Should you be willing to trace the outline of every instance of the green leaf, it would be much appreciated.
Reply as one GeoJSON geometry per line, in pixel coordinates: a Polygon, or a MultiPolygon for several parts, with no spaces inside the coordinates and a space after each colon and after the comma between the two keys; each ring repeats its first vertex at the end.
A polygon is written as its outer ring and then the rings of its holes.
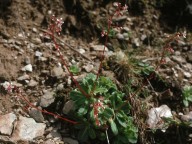
{"type": "Polygon", "coordinates": [[[87,125],[85,128],[80,131],[79,130],[78,137],[79,140],[84,142],[87,141],[89,133],[88,129],[89,131],[89,127],[87,125]]]}
{"type": "Polygon", "coordinates": [[[103,94],[107,92],[109,90],[107,88],[103,87],[96,87],[94,91],[95,96],[97,94],[103,94]]]}
{"type": "Polygon", "coordinates": [[[130,131],[129,130],[127,137],[128,135],[128,141],[131,143],[137,143],[137,137],[138,139],[137,133],[130,131]]]}
{"type": "Polygon", "coordinates": [[[94,129],[90,128],[89,127],[88,133],[89,131],[89,135],[91,139],[95,139],[96,138],[96,134],[94,129]]]}
{"type": "Polygon", "coordinates": [[[72,65],[69,69],[71,73],[73,73],[75,75],[79,73],[79,69],[76,65],[72,65]]]}
{"type": "Polygon", "coordinates": [[[189,104],[187,100],[183,100],[183,102],[186,108],[187,106],[188,108],[189,104]]]}
{"type": "Polygon", "coordinates": [[[79,107],[78,114],[81,115],[85,115],[87,113],[88,109],[85,107],[81,107],[80,109],[79,107]]]}
{"type": "Polygon", "coordinates": [[[124,127],[127,127],[126,118],[122,115],[119,113],[117,113],[116,116],[116,118],[119,124],[124,127]]]}
{"type": "Polygon", "coordinates": [[[117,135],[118,134],[118,130],[116,125],[114,121],[111,119],[109,121],[111,128],[112,131],[114,135],[117,135]]]}
{"type": "Polygon", "coordinates": [[[114,113],[113,109],[109,108],[105,108],[102,114],[103,118],[107,120],[108,120],[113,117],[114,113]]]}
{"type": "Polygon", "coordinates": [[[77,108],[84,106],[88,104],[88,100],[87,99],[81,92],[74,90],[70,93],[71,100],[72,99],[74,101],[77,108]]]}

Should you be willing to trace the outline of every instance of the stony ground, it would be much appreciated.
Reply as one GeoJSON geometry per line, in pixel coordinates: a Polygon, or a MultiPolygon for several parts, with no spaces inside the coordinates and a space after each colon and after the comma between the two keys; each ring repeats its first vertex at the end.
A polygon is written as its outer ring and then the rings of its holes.
{"type": "MultiPolygon", "coordinates": [[[[77,65],[80,69],[80,74],[75,77],[79,80],[90,72],[97,73],[100,62],[100,57],[103,46],[103,40],[100,36],[101,28],[105,27],[108,14],[114,10],[111,2],[106,2],[100,1],[96,2],[79,0],[63,1],[55,0],[51,1],[41,0],[43,1],[31,0],[22,1],[20,0],[2,0],[0,3],[1,12],[0,13],[0,83],[2,84],[6,81],[11,82],[22,89],[22,95],[32,104],[36,106],[40,109],[50,110],[56,114],[61,114],[67,117],[68,109],[66,105],[68,101],[68,95],[70,90],[74,85],[68,73],[61,63],[60,58],[50,38],[44,36],[49,22],[49,17],[53,14],[64,19],[63,31],[61,36],[56,40],[62,45],[61,50],[68,65],[77,65]],[[58,95],[63,95],[62,100],[54,95],[56,90],[59,90],[58,95]]],[[[43,114],[30,106],[19,96],[15,93],[7,94],[2,88],[0,91],[0,143],[17,143],[44,143],[48,144],[57,143],[66,143],[75,144],[79,143],[69,131],[68,124],[54,117],[43,114]]],[[[153,5],[149,2],[143,11],[135,10],[130,9],[130,12],[121,18],[115,18],[114,21],[120,23],[123,28],[116,30],[117,34],[111,39],[107,45],[106,58],[113,54],[120,49],[131,52],[136,51],[137,55],[136,58],[155,66],[157,60],[158,60],[167,35],[175,33],[161,23],[161,12],[153,8],[153,5]]],[[[166,104],[177,113],[180,112],[186,114],[192,111],[192,105],[187,108],[183,108],[181,96],[181,91],[184,86],[192,84],[192,39],[190,30],[185,27],[180,27],[179,31],[187,31],[187,38],[180,41],[176,44],[173,43],[174,52],[170,57],[166,58],[167,62],[158,72],[166,82],[170,85],[173,95],[167,98],[163,98],[159,100],[159,104],[166,104]]],[[[118,81],[112,71],[103,70],[103,74],[111,77],[114,81],[118,81]]]]}

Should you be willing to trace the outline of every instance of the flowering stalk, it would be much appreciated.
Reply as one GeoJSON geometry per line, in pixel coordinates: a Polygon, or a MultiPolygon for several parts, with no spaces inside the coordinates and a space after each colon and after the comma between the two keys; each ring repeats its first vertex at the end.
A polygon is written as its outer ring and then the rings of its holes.
{"type": "Polygon", "coordinates": [[[72,72],[70,71],[68,66],[65,61],[63,56],[60,50],[60,46],[57,43],[55,37],[55,33],[59,35],[60,35],[61,30],[62,32],[62,27],[61,27],[64,22],[63,22],[62,18],[58,19],[53,15],[51,18],[52,23],[50,24],[48,28],[49,32],[44,34],[49,36],[50,36],[50,37],[52,40],[59,55],[63,65],[64,65],[67,70],[68,74],[69,73],[72,80],[75,84],[78,89],[82,92],[82,94],[88,98],[90,97],[89,94],[88,94],[81,88],[79,84],[74,77],[72,72]]]}
{"type": "Polygon", "coordinates": [[[123,15],[123,13],[127,11],[128,6],[126,4],[123,6],[122,7],[121,3],[117,2],[115,2],[114,5],[116,8],[116,10],[113,15],[109,17],[108,22],[107,31],[103,30],[102,29],[101,35],[102,37],[106,36],[104,46],[102,53],[101,59],[99,67],[97,74],[97,75],[94,86],[91,92],[92,93],[94,92],[96,84],[96,82],[98,79],[100,75],[101,70],[103,62],[105,58],[105,52],[107,44],[109,37],[110,29],[113,28],[120,28],[120,29],[122,28],[116,25],[115,24],[114,26],[112,21],[114,16],[115,16],[119,17],[123,15]]]}

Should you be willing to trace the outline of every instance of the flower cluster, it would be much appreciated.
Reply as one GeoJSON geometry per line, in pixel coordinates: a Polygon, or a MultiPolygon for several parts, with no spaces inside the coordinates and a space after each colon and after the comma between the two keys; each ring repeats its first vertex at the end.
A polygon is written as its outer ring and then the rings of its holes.
{"type": "Polygon", "coordinates": [[[120,16],[122,16],[124,12],[126,12],[128,8],[129,7],[125,4],[124,6],[120,5],[122,4],[118,2],[114,2],[113,4],[116,8],[117,6],[117,9],[115,13],[115,15],[120,16]]]}
{"type": "Polygon", "coordinates": [[[59,35],[60,35],[60,33],[62,30],[62,24],[64,23],[62,18],[56,18],[55,15],[52,15],[51,19],[51,23],[49,24],[48,31],[49,29],[52,34],[55,32],[59,35]]]}
{"type": "Polygon", "coordinates": [[[11,82],[4,81],[6,82],[2,83],[1,82],[1,86],[5,89],[4,90],[8,92],[12,92],[15,87],[16,86],[13,86],[11,82]]]}
{"type": "Polygon", "coordinates": [[[98,117],[100,110],[104,110],[105,108],[103,104],[103,99],[104,101],[103,97],[100,97],[98,101],[99,102],[96,102],[93,106],[94,115],[95,121],[97,126],[100,126],[99,118],[98,117]]]}

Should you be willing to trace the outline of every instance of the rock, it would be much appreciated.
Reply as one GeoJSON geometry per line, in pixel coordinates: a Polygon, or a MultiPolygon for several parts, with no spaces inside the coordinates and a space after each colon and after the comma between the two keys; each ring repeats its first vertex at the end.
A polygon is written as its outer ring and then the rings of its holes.
{"type": "Polygon", "coordinates": [[[103,51],[104,50],[104,46],[105,47],[105,51],[109,51],[107,50],[109,49],[103,45],[96,45],[90,44],[92,50],[97,51],[103,51]]]}
{"type": "Polygon", "coordinates": [[[188,53],[187,56],[187,61],[191,63],[192,63],[192,53],[188,53]]]}
{"type": "Polygon", "coordinates": [[[129,38],[129,33],[125,32],[127,33],[123,33],[124,40],[125,39],[129,38]]]}
{"type": "Polygon", "coordinates": [[[79,49],[79,53],[84,54],[85,52],[85,50],[81,48],[79,49]]]}
{"type": "Polygon", "coordinates": [[[45,144],[56,144],[54,140],[49,139],[45,141],[45,144]]]}
{"type": "Polygon", "coordinates": [[[119,33],[116,35],[117,39],[122,40],[124,40],[124,38],[123,34],[119,33]]]}
{"type": "Polygon", "coordinates": [[[15,41],[15,44],[19,46],[22,46],[22,43],[19,41],[15,41]]]}
{"type": "Polygon", "coordinates": [[[159,123],[162,121],[162,117],[168,118],[173,116],[172,115],[170,108],[166,105],[163,105],[157,108],[151,108],[148,112],[148,116],[147,123],[149,127],[149,128],[154,129],[160,128],[158,129],[166,128],[164,127],[164,123],[163,121],[160,125],[159,123]]]}
{"type": "Polygon", "coordinates": [[[32,28],[32,31],[35,33],[37,33],[37,29],[36,28],[32,28]]]}
{"type": "Polygon", "coordinates": [[[44,116],[43,118],[42,112],[41,112],[34,108],[33,108],[29,111],[29,115],[37,122],[43,122],[44,120],[44,116]]]}
{"type": "Polygon", "coordinates": [[[11,140],[8,136],[0,135],[0,140],[1,144],[17,144],[15,142],[11,140]]]}
{"type": "Polygon", "coordinates": [[[29,87],[34,87],[38,85],[38,82],[34,81],[36,80],[31,79],[28,84],[29,87]]]}
{"type": "Polygon", "coordinates": [[[53,138],[55,140],[62,140],[62,136],[61,135],[58,131],[54,130],[53,131],[52,130],[50,134],[48,134],[46,138],[53,138]]]}
{"type": "Polygon", "coordinates": [[[82,67],[87,71],[85,72],[89,72],[88,73],[92,71],[94,67],[92,64],[86,64],[88,65],[82,67]]]}
{"type": "Polygon", "coordinates": [[[175,51],[175,55],[178,56],[182,55],[181,54],[181,52],[179,51],[175,51]]]}
{"type": "Polygon", "coordinates": [[[13,130],[14,123],[16,119],[16,115],[12,113],[11,113],[4,115],[0,116],[0,133],[4,135],[11,135],[11,134],[13,130]]]}
{"type": "Polygon", "coordinates": [[[78,141],[68,137],[64,137],[63,140],[65,143],[74,144],[79,144],[79,142],[78,141]]]}
{"type": "Polygon", "coordinates": [[[54,102],[55,98],[54,96],[54,92],[53,91],[49,92],[51,91],[47,91],[40,99],[40,106],[43,107],[47,107],[54,102]]]}
{"type": "Polygon", "coordinates": [[[66,102],[64,106],[62,111],[63,111],[64,114],[68,114],[74,107],[74,102],[71,100],[70,100],[66,102]]]}
{"type": "Polygon", "coordinates": [[[26,74],[24,74],[24,75],[17,78],[18,81],[22,81],[30,79],[30,76],[26,74]]]}
{"type": "Polygon", "coordinates": [[[32,141],[33,139],[38,137],[43,136],[46,125],[43,123],[36,123],[34,119],[20,116],[15,129],[11,138],[12,140],[16,141],[20,140],[27,141],[32,141]]]}
{"type": "Polygon", "coordinates": [[[192,111],[188,113],[189,114],[183,115],[181,116],[181,120],[185,122],[192,122],[192,111]]]}
{"type": "Polygon", "coordinates": [[[40,57],[39,60],[43,62],[47,61],[48,59],[45,57],[40,57]]]}
{"type": "Polygon", "coordinates": [[[30,65],[31,61],[29,57],[27,55],[24,60],[24,63],[28,65],[29,63],[30,65]]]}
{"type": "Polygon", "coordinates": [[[37,51],[35,53],[36,58],[37,57],[41,57],[43,54],[41,52],[37,51]]]}
{"type": "Polygon", "coordinates": [[[63,77],[64,76],[64,72],[62,68],[63,67],[57,66],[59,67],[55,66],[52,70],[51,72],[51,76],[55,77],[59,78],[58,79],[63,77]]]}
{"type": "Polygon", "coordinates": [[[60,91],[64,89],[64,85],[62,83],[60,84],[56,87],[56,90],[60,91]]]}
{"type": "Polygon", "coordinates": [[[139,39],[140,38],[135,38],[133,41],[133,43],[135,47],[139,47],[140,46],[139,39]]]}
{"type": "Polygon", "coordinates": [[[172,58],[172,60],[178,63],[186,63],[186,61],[183,57],[179,56],[172,55],[174,56],[170,57],[172,58]]]}
{"type": "Polygon", "coordinates": [[[115,18],[114,16],[112,20],[115,22],[125,21],[127,18],[127,16],[119,16],[121,17],[117,16],[115,18]]]}
{"type": "Polygon", "coordinates": [[[142,35],[140,39],[143,41],[147,38],[147,35],[143,34],[142,35]]]}
{"type": "Polygon", "coordinates": [[[192,76],[190,72],[183,72],[183,73],[186,78],[190,78],[192,76]]]}
{"type": "Polygon", "coordinates": [[[71,85],[72,82],[71,77],[68,77],[67,82],[68,85],[71,85]]]}
{"type": "Polygon", "coordinates": [[[125,32],[129,32],[130,30],[130,28],[128,27],[123,27],[123,29],[125,32]]]}
{"type": "Polygon", "coordinates": [[[29,64],[25,66],[20,70],[25,71],[32,72],[32,66],[33,65],[29,64]]]}

